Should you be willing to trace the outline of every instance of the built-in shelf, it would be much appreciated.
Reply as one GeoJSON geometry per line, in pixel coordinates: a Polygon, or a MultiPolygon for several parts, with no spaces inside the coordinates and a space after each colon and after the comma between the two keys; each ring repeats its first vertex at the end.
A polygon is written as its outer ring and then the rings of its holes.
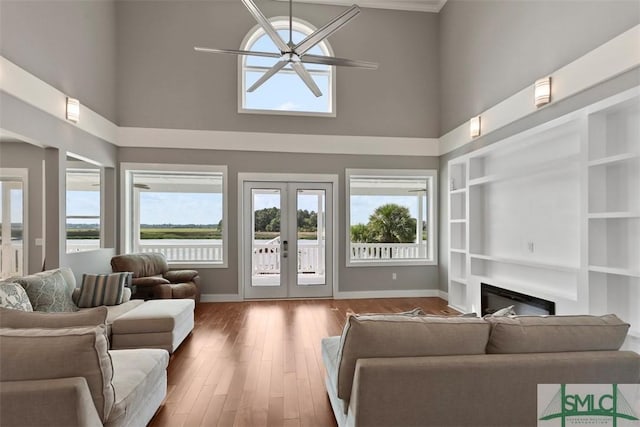
{"type": "Polygon", "coordinates": [[[519,169],[515,168],[511,170],[479,177],[469,180],[468,186],[474,186],[487,184],[507,180],[509,180],[527,177],[548,172],[555,172],[559,170],[565,170],[568,164],[573,162],[577,163],[579,159],[579,155],[574,154],[562,157],[532,165],[527,166],[519,169]]]}
{"type": "Polygon", "coordinates": [[[452,219],[451,218],[450,223],[455,224],[462,224],[466,223],[466,219],[452,219]]]}
{"type": "Polygon", "coordinates": [[[463,278],[455,277],[451,277],[450,280],[455,282],[458,283],[466,285],[467,284],[467,280],[463,278]]]}
{"type": "Polygon", "coordinates": [[[622,219],[629,218],[627,219],[636,218],[640,218],[640,212],[619,211],[617,212],[605,212],[589,213],[588,216],[589,219],[622,219]]]}
{"type": "Polygon", "coordinates": [[[450,248],[450,252],[464,254],[466,254],[466,250],[462,249],[452,248],[454,247],[450,248]]]}
{"type": "Polygon", "coordinates": [[[451,190],[450,190],[449,194],[453,195],[456,194],[464,194],[466,192],[466,188],[457,188],[459,189],[451,190]]]}
{"type": "Polygon", "coordinates": [[[636,153],[623,153],[621,154],[615,155],[597,159],[589,161],[588,164],[589,167],[604,166],[636,159],[640,159],[640,155],[636,153]]]}
{"type": "Polygon", "coordinates": [[[518,265],[528,267],[572,273],[576,273],[580,270],[578,266],[570,266],[558,264],[526,260],[502,257],[500,257],[471,253],[470,258],[500,263],[518,265]]]}
{"type": "Polygon", "coordinates": [[[604,266],[591,265],[588,267],[589,271],[602,273],[609,274],[613,274],[623,276],[640,277],[640,270],[636,270],[625,268],[610,267],[604,266]]]}

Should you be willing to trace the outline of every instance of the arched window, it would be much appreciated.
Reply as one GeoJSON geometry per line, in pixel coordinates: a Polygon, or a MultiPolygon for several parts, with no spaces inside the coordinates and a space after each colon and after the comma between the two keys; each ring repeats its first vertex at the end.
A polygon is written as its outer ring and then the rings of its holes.
{"type": "MultiPolygon", "coordinates": [[[[317,64],[304,64],[323,94],[317,98],[308,88],[289,64],[251,93],[245,91],[270,68],[276,63],[278,59],[254,56],[239,56],[239,112],[297,115],[310,115],[335,116],[335,67],[317,64]]],[[[280,52],[269,37],[260,26],[256,26],[248,34],[242,44],[241,49],[271,52],[280,52]]],[[[295,45],[300,42],[316,29],[310,24],[298,19],[294,18],[292,28],[292,40],[295,45]]],[[[285,42],[289,41],[289,17],[277,17],[269,20],[285,42]]],[[[318,55],[333,56],[333,51],[325,40],[310,49],[307,53],[318,55]]]]}

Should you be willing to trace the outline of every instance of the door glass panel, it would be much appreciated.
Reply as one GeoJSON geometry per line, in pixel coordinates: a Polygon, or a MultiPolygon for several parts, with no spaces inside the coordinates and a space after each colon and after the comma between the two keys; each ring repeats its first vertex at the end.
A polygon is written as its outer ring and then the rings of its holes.
{"type": "Polygon", "coordinates": [[[297,286],[325,285],[326,237],[325,190],[298,189],[296,202],[297,210],[297,226],[296,230],[297,238],[297,286]]]}
{"type": "Polygon", "coordinates": [[[13,276],[24,274],[23,267],[23,235],[24,231],[23,216],[23,190],[21,181],[0,181],[0,280],[13,276]]]}
{"type": "Polygon", "coordinates": [[[281,191],[277,189],[252,189],[252,213],[253,223],[251,240],[252,244],[251,259],[252,266],[251,273],[251,287],[277,286],[281,285],[280,229],[281,207],[281,191]]]}

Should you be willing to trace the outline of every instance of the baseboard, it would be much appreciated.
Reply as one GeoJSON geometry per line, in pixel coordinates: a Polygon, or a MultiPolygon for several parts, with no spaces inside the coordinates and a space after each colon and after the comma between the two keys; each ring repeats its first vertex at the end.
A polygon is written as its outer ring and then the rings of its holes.
{"type": "Polygon", "coordinates": [[[443,292],[436,289],[429,289],[425,290],[396,290],[374,291],[362,291],[338,292],[334,295],[334,299],[352,299],[397,298],[435,297],[441,297],[439,293],[443,292]]]}
{"type": "MultiPolygon", "coordinates": [[[[398,298],[438,297],[448,302],[448,293],[441,290],[433,289],[426,290],[396,290],[374,291],[361,291],[339,292],[333,296],[333,299],[355,299],[398,298]]],[[[200,302],[233,302],[244,301],[241,295],[235,294],[202,294],[200,302]]]]}
{"type": "Polygon", "coordinates": [[[242,295],[236,294],[201,294],[200,302],[234,302],[243,301],[242,295]]]}

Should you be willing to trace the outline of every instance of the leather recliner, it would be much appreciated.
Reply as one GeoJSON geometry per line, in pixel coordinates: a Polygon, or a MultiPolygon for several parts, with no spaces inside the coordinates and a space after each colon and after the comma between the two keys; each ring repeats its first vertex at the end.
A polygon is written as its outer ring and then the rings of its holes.
{"type": "Polygon", "coordinates": [[[131,285],[135,288],[132,298],[153,299],[177,299],[190,298],[199,303],[200,297],[200,278],[197,270],[170,270],[165,255],[161,253],[139,253],[114,256],[111,260],[112,272],[133,272],[133,277],[131,285]]]}

